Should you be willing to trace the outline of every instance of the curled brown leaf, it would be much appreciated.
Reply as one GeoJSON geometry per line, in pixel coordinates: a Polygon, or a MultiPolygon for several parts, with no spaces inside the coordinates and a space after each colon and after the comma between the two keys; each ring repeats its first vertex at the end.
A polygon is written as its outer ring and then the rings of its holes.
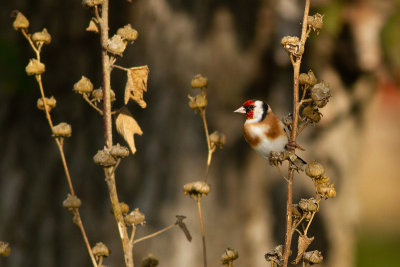
{"type": "Polygon", "coordinates": [[[125,88],[124,102],[126,105],[129,101],[131,99],[138,103],[144,109],[147,105],[143,98],[143,93],[147,91],[147,84],[149,69],[147,65],[143,66],[127,69],[127,80],[125,88]]]}
{"type": "Polygon", "coordinates": [[[142,135],[143,133],[140,127],[137,122],[133,117],[132,115],[126,107],[122,107],[118,114],[115,120],[116,126],[116,128],[118,132],[124,139],[127,143],[133,155],[136,151],[136,149],[134,141],[134,134],[137,134],[142,135]]]}

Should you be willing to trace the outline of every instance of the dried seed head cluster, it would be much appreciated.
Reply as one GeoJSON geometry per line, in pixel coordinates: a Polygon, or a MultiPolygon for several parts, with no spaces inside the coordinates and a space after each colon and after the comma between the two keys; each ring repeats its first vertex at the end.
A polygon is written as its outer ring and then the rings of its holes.
{"type": "Polygon", "coordinates": [[[303,255],[303,257],[304,261],[309,263],[310,264],[317,264],[322,262],[323,261],[323,257],[321,252],[317,250],[315,250],[313,251],[305,252],[303,255]]]}
{"type": "Polygon", "coordinates": [[[0,256],[7,257],[11,252],[11,248],[9,243],[8,242],[0,241],[0,256]]]}
{"type": "Polygon", "coordinates": [[[133,42],[138,38],[138,34],[137,30],[133,29],[131,26],[131,24],[128,24],[123,27],[124,28],[119,28],[117,31],[117,35],[121,36],[122,39],[127,41],[129,42],[133,42]]]}
{"type": "Polygon", "coordinates": [[[41,42],[42,43],[47,45],[50,44],[51,40],[51,36],[48,32],[46,28],[44,28],[41,32],[37,32],[32,35],[32,41],[36,43],[38,46],[41,42]]]}
{"type": "Polygon", "coordinates": [[[72,132],[72,129],[70,124],[63,122],[62,122],[57,125],[55,125],[52,129],[53,135],[56,137],[62,137],[62,138],[66,137],[70,137],[72,132]]]}
{"type": "Polygon", "coordinates": [[[318,203],[315,198],[311,198],[309,199],[301,199],[298,205],[299,208],[304,211],[309,212],[314,212],[318,211],[319,206],[318,203]]]}
{"type": "Polygon", "coordinates": [[[140,225],[144,225],[145,223],[145,216],[142,212],[141,213],[137,207],[135,210],[134,210],[130,213],[124,217],[125,222],[127,225],[131,225],[135,226],[140,225]]]}
{"type": "Polygon", "coordinates": [[[92,249],[92,251],[95,257],[97,258],[104,257],[108,257],[110,253],[110,252],[107,246],[102,242],[98,242],[92,249]]]}
{"type": "Polygon", "coordinates": [[[91,81],[87,77],[83,76],[82,76],[80,80],[74,84],[73,89],[76,93],[82,94],[89,93],[93,91],[93,85],[91,81]]]}
{"type": "Polygon", "coordinates": [[[110,167],[115,165],[116,163],[116,158],[113,157],[107,149],[102,149],[104,150],[99,150],[93,158],[93,159],[95,163],[104,167],[110,167]]]}
{"type": "Polygon", "coordinates": [[[284,36],[281,41],[281,44],[286,51],[295,56],[299,56],[303,54],[304,50],[303,46],[301,44],[300,39],[296,36],[284,36]]]}
{"type": "Polygon", "coordinates": [[[124,146],[120,146],[120,145],[118,142],[117,144],[112,146],[110,152],[111,156],[115,157],[116,158],[123,158],[129,156],[129,150],[128,148],[124,146]]]}
{"type": "Polygon", "coordinates": [[[315,161],[312,161],[306,165],[305,172],[309,177],[313,178],[317,178],[317,179],[321,177],[325,172],[323,165],[315,161]]]}
{"type": "Polygon", "coordinates": [[[313,123],[318,123],[321,119],[322,115],[319,111],[318,108],[311,105],[307,105],[302,111],[302,116],[309,121],[313,123]]]}
{"type": "Polygon", "coordinates": [[[75,195],[68,194],[66,199],[63,202],[63,207],[67,209],[75,209],[80,207],[81,205],[82,204],[80,199],[75,195]]]}
{"type": "Polygon", "coordinates": [[[128,213],[130,208],[129,209],[129,205],[124,202],[121,202],[119,203],[120,207],[121,213],[124,215],[128,213]]]}
{"type": "Polygon", "coordinates": [[[277,245],[272,251],[265,254],[265,257],[266,261],[274,263],[278,265],[279,266],[281,266],[283,262],[283,246],[281,245],[277,245]]]}
{"type": "Polygon", "coordinates": [[[299,76],[299,83],[300,85],[304,85],[308,87],[311,87],[315,85],[317,81],[317,80],[312,70],[309,70],[308,73],[301,73],[299,76]]]}
{"type": "Polygon", "coordinates": [[[221,257],[221,261],[224,266],[231,266],[228,264],[233,264],[231,263],[239,257],[239,256],[237,251],[231,248],[227,248],[224,253],[223,253],[221,257]]]}
{"type": "Polygon", "coordinates": [[[331,96],[330,89],[325,82],[321,82],[321,83],[316,84],[312,87],[311,92],[311,97],[313,101],[313,102],[318,108],[322,108],[323,107],[328,103],[329,99],[331,96]]]}
{"type": "Polygon", "coordinates": [[[312,16],[308,16],[307,23],[310,28],[318,33],[321,28],[322,30],[323,24],[323,15],[317,13],[312,16]]]}
{"type": "Polygon", "coordinates": [[[210,136],[210,140],[212,148],[213,147],[217,147],[221,148],[225,145],[226,141],[226,136],[224,134],[217,131],[214,131],[210,136]]]}
{"type": "MultiPolygon", "coordinates": [[[[50,98],[44,97],[47,109],[49,112],[54,108],[56,107],[56,100],[53,96],[50,98]]],[[[43,98],[39,98],[37,101],[37,108],[40,110],[45,110],[45,108],[43,98]]]]}
{"type": "Polygon", "coordinates": [[[119,34],[115,34],[112,38],[107,41],[107,44],[106,49],[109,53],[123,57],[122,56],[122,55],[126,48],[126,43],[119,34]]]}
{"type": "Polygon", "coordinates": [[[191,81],[191,87],[194,89],[199,89],[207,87],[208,83],[208,78],[201,75],[202,74],[198,74],[194,76],[194,77],[191,81]]]}
{"type": "Polygon", "coordinates": [[[143,258],[142,261],[141,266],[144,267],[155,267],[159,264],[159,260],[154,256],[152,254],[148,254],[147,257],[143,258]]]}
{"type": "Polygon", "coordinates": [[[28,64],[25,69],[26,72],[28,76],[35,75],[39,75],[45,72],[45,65],[38,60],[36,59],[30,59],[29,63],[28,64]]]}
{"type": "Polygon", "coordinates": [[[210,185],[203,181],[196,181],[184,185],[183,189],[185,195],[188,195],[193,198],[196,199],[200,198],[200,197],[208,195],[208,194],[210,191],[210,185]]]}
{"type": "Polygon", "coordinates": [[[27,30],[29,26],[29,21],[22,13],[18,11],[14,11],[12,15],[16,17],[15,18],[13,24],[13,28],[18,31],[19,30],[27,30]]]}

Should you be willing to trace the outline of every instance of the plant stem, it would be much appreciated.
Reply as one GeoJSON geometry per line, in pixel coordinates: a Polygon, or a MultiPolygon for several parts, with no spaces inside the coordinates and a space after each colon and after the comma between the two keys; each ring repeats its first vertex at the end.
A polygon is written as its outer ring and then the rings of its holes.
{"type": "MultiPolygon", "coordinates": [[[[300,66],[302,58],[302,55],[300,55],[292,61],[293,65],[293,76],[294,80],[293,89],[293,118],[292,129],[289,143],[290,145],[290,152],[295,154],[298,122],[299,104],[298,106],[299,98],[299,80],[300,66]]],[[[289,260],[291,243],[293,234],[292,227],[292,206],[293,184],[294,172],[293,163],[290,162],[289,165],[288,182],[287,203],[286,224],[285,245],[283,257],[284,261],[283,266],[286,267],[288,264],[289,260]]],[[[307,21],[309,10],[310,4],[310,0],[306,0],[303,19],[301,38],[301,44],[300,51],[304,51],[304,46],[307,36],[307,21]]]]}
{"type": "Polygon", "coordinates": [[[206,245],[205,234],[203,221],[202,217],[201,206],[201,198],[197,198],[197,204],[199,216],[201,229],[202,238],[203,248],[203,261],[204,267],[207,267],[207,262],[206,249],[206,245]]]}
{"type": "Polygon", "coordinates": [[[202,109],[201,112],[201,116],[203,121],[206,137],[208,151],[208,155],[207,162],[205,178],[204,180],[207,181],[207,180],[209,169],[211,162],[213,153],[215,149],[212,148],[211,145],[208,128],[207,122],[206,120],[205,109],[202,109]]]}
{"type": "Polygon", "coordinates": [[[177,225],[176,223],[173,224],[168,226],[158,231],[143,237],[135,240],[134,239],[133,244],[135,244],[145,240],[156,236],[164,232],[169,230],[170,229],[171,229],[177,225]]]}

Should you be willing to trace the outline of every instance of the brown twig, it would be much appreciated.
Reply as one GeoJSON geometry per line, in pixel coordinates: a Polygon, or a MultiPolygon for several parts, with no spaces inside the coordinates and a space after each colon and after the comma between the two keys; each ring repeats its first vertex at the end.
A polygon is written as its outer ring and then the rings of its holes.
{"type": "MultiPolygon", "coordinates": [[[[292,129],[289,143],[291,144],[291,153],[295,153],[295,147],[297,135],[298,120],[299,106],[299,93],[298,95],[299,87],[299,79],[300,67],[302,56],[301,54],[295,58],[291,57],[291,61],[293,65],[293,75],[294,79],[293,90],[293,118],[292,129]]],[[[288,181],[287,203],[286,224],[285,245],[284,249],[283,258],[284,261],[283,266],[285,267],[288,265],[290,253],[290,248],[293,234],[292,227],[292,206],[293,188],[294,168],[292,168],[293,163],[289,162],[288,181]]],[[[307,21],[310,5],[310,0],[306,0],[304,11],[303,21],[302,28],[300,44],[300,51],[304,51],[304,47],[306,39],[308,35],[307,26],[307,21]]]]}
{"type": "Polygon", "coordinates": [[[203,266],[206,267],[207,267],[207,260],[206,249],[206,245],[205,234],[203,221],[201,209],[201,197],[197,198],[197,204],[199,217],[200,221],[201,231],[202,238],[203,250],[203,266]]]}
{"type": "Polygon", "coordinates": [[[135,240],[133,240],[133,244],[135,244],[145,240],[156,236],[162,233],[171,229],[176,226],[178,225],[175,223],[173,224],[172,224],[158,231],[148,235],[135,240]]]}
{"type": "Polygon", "coordinates": [[[100,115],[103,115],[103,111],[94,104],[93,103],[88,97],[88,96],[85,92],[83,95],[84,100],[92,107],[98,112],[99,112],[100,115]]]}
{"type": "Polygon", "coordinates": [[[215,147],[212,147],[211,144],[206,118],[206,113],[205,109],[200,110],[200,114],[202,118],[203,123],[206,136],[207,145],[208,151],[207,164],[206,168],[205,179],[203,180],[207,181],[207,179],[209,171],[210,163],[211,165],[212,156],[215,150],[215,147]]]}

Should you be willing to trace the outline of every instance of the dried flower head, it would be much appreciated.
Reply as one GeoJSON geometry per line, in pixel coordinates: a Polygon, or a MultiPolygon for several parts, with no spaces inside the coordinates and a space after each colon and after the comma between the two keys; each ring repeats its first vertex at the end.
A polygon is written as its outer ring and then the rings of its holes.
{"type": "Polygon", "coordinates": [[[111,53],[120,56],[122,56],[122,54],[126,48],[126,44],[120,35],[116,34],[111,38],[112,39],[107,40],[107,43],[106,50],[111,53]]]}
{"type": "Polygon", "coordinates": [[[321,252],[317,250],[312,251],[306,252],[303,255],[303,260],[311,264],[317,264],[322,262],[323,261],[323,257],[321,252]]]}
{"type": "Polygon", "coordinates": [[[93,91],[93,85],[91,81],[87,77],[83,76],[82,76],[80,80],[74,84],[73,89],[76,93],[82,94],[89,93],[93,91]]]}
{"type": "Polygon", "coordinates": [[[203,181],[196,181],[184,185],[183,189],[185,195],[190,195],[191,197],[196,199],[196,198],[207,195],[209,193],[210,189],[210,185],[203,181]]]}
{"type": "Polygon", "coordinates": [[[151,254],[148,254],[147,257],[143,258],[142,261],[141,266],[144,267],[156,267],[158,265],[159,261],[156,257],[151,254]]]}
{"type": "Polygon", "coordinates": [[[323,107],[328,103],[329,99],[331,96],[330,89],[326,83],[325,82],[321,82],[319,83],[314,85],[312,89],[311,90],[311,97],[314,103],[318,108],[322,108],[323,107]]]}
{"type": "Polygon", "coordinates": [[[129,205],[124,202],[120,202],[119,205],[120,205],[120,209],[122,214],[127,214],[129,211],[129,205]]]}
{"type": "Polygon", "coordinates": [[[48,32],[46,28],[44,28],[41,32],[37,32],[32,35],[32,41],[36,43],[50,44],[51,40],[51,36],[48,32]]]}
{"type": "MultiPolygon", "coordinates": [[[[46,106],[48,111],[50,112],[56,105],[56,100],[53,96],[50,98],[45,97],[46,106]]],[[[43,98],[39,98],[37,101],[37,108],[40,110],[45,110],[45,108],[43,98]]]]}
{"type": "Polygon", "coordinates": [[[129,150],[128,148],[124,146],[120,146],[120,145],[118,142],[117,144],[112,146],[110,150],[110,154],[114,157],[117,158],[123,158],[129,156],[129,150]]]}
{"type": "Polygon", "coordinates": [[[44,73],[45,71],[45,65],[36,59],[30,59],[29,63],[28,64],[25,69],[26,72],[28,76],[34,75],[38,75],[44,73]]]}
{"type": "Polygon", "coordinates": [[[214,131],[210,136],[210,142],[212,147],[217,147],[221,148],[225,145],[226,141],[226,136],[224,134],[217,131],[214,131]]]}
{"type": "Polygon", "coordinates": [[[336,195],[336,191],[334,187],[334,184],[328,183],[330,182],[326,182],[324,183],[319,183],[316,185],[317,193],[319,194],[326,199],[335,197],[336,195]]]}
{"type": "Polygon", "coordinates": [[[227,248],[223,254],[222,253],[221,260],[222,264],[227,265],[230,263],[231,263],[238,258],[238,252],[236,250],[229,248],[227,248]]]}
{"type": "Polygon", "coordinates": [[[125,223],[128,225],[133,225],[135,226],[140,225],[144,225],[145,223],[145,216],[142,212],[141,213],[137,207],[135,210],[134,210],[130,213],[124,217],[125,223]]]}
{"type": "Polygon", "coordinates": [[[307,105],[302,111],[302,116],[304,117],[311,122],[316,123],[317,123],[321,120],[321,116],[322,116],[318,109],[310,105],[307,105]]]}
{"type": "Polygon", "coordinates": [[[137,30],[133,29],[131,26],[131,24],[128,24],[123,27],[124,28],[120,28],[117,30],[117,34],[123,38],[121,39],[123,39],[129,42],[133,42],[134,41],[138,38],[138,34],[137,30]]]}
{"type": "Polygon", "coordinates": [[[82,5],[89,7],[93,7],[97,5],[101,5],[103,2],[103,0],[82,0],[82,5]]]}
{"type": "Polygon", "coordinates": [[[108,248],[103,242],[99,242],[92,248],[93,254],[97,257],[95,258],[104,257],[108,257],[110,253],[108,248]]]}
{"type": "Polygon", "coordinates": [[[301,45],[300,39],[296,36],[286,36],[282,38],[281,43],[284,49],[294,56],[298,56],[304,53],[304,49],[301,45]]]}
{"type": "Polygon", "coordinates": [[[317,13],[312,16],[308,16],[307,23],[309,27],[315,31],[319,31],[323,26],[323,15],[317,13]]]}
{"type": "Polygon", "coordinates": [[[116,159],[110,154],[108,150],[104,149],[103,150],[99,150],[93,158],[93,159],[95,163],[104,167],[109,167],[115,165],[116,161],[116,159]]]}
{"type": "Polygon", "coordinates": [[[202,74],[197,74],[191,81],[191,87],[194,89],[200,88],[204,88],[207,87],[208,83],[208,78],[201,75],[202,74]]]}
{"type": "Polygon", "coordinates": [[[301,210],[306,211],[313,212],[318,210],[318,203],[315,198],[312,198],[308,199],[301,199],[298,205],[298,206],[301,210]]]}
{"type": "Polygon", "coordinates": [[[188,105],[189,105],[190,108],[196,112],[198,110],[204,109],[207,105],[208,104],[207,99],[203,94],[200,94],[193,97],[190,95],[188,95],[189,101],[188,105]]]}
{"type": "Polygon", "coordinates": [[[67,209],[72,209],[79,208],[81,205],[82,204],[80,199],[75,195],[68,194],[66,199],[63,202],[63,207],[67,209]]]}
{"type": "Polygon", "coordinates": [[[275,263],[280,267],[283,262],[283,247],[282,245],[278,245],[273,249],[274,250],[265,254],[265,259],[268,261],[275,263]]]}
{"type": "Polygon", "coordinates": [[[14,11],[12,15],[12,16],[16,16],[15,17],[13,24],[13,28],[16,30],[20,30],[23,29],[27,30],[29,26],[29,21],[22,13],[18,11],[14,11]]]}
{"type": "Polygon", "coordinates": [[[8,242],[0,241],[0,256],[6,257],[9,256],[10,252],[11,252],[11,248],[9,243],[8,242]]]}
{"type": "Polygon", "coordinates": [[[311,161],[313,162],[310,162],[306,165],[305,170],[306,175],[312,178],[317,178],[321,177],[324,173],[325,171],[323,165],[315,161],[311,161]]]}
{"type": "Polygon", "coordinates": [[[301,73],[299,76],[299,84],[301,85],[305,85],[307,89],[308,88],[314,86],[316,84],[317,80],[312,70],[309,70],[308,73],[301,73]]]}
{"type": "Polygon", "coordinates": [[[62,122],[57,125],[56,125],[52,128],[53,136],[58,137],[70,137],[72,132],[72,129],[70,124],[63,122],[62,122]]]}
{"type": "MultiPolygon", "coordinates": [[[[100,102],[103,101],[103,90],[100,86],[100,88],[96,89],[93,90],[91,94],[92,99],[96,102],[100,102]]],[[[115,93],[111,88],[110,90],[110,101],[112,102],[116,100],[115,93]]]]}

